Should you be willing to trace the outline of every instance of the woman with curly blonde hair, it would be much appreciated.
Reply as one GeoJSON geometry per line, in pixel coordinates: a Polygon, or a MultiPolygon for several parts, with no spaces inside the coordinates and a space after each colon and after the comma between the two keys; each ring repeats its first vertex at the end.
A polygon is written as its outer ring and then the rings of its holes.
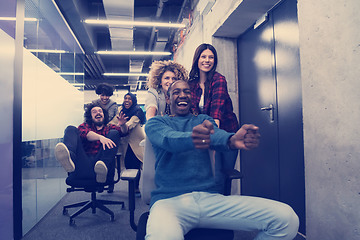
{"type": "Polygon", "coordinates": [[[151,66],[148,78],[148,91],[145,102],[146,118],[147,120],[154,116],[159,115],[166,115],[170,114],[170,107],[168,103],[168,99],[167,92],[170,85],[173,81],[180,80],[188,81],[188,73],[186,69],[180,64],[170,60],[166,61],[154,61],[151,66]]]}

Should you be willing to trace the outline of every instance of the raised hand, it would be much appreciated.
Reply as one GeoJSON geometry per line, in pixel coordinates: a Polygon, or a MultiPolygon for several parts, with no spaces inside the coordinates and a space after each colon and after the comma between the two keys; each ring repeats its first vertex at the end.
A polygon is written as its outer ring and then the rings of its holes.
{"type": "Polygon", "coordinates": [[[198,125],[194,127],[192,133],[192,137],[195,148],[200,149],[208,149],[210,146],[210,134],[213,134],[214,132],[214,127],[212,123],[210,121],[206,120],[203,123],[198,125]]]}
{"type": "Polygon", "coordinates": [[[116,147],[116,145],[111,139],[107,138],[104,136],[100,136],[99,142],[100,141],[102,143],[104,151],[106,148],[107,146],[109,149],[113,149],[111,148],[116,147]]]}
{"type": "Polygon", "coordinates": [[[230,139],[230,148],[235,149],[239,149],[250,150],[254,148],[258,147],[259,143],[260,136],[259,129],[258,127],[252,124],[244,124],[230,139]]]}
{"type": "Polygon", "coordinates": [[[128,118],[121,110],[117,116],[116,116],[118,120],[117,126],[119,127],[123,125],[127,122],[128,118]]]}

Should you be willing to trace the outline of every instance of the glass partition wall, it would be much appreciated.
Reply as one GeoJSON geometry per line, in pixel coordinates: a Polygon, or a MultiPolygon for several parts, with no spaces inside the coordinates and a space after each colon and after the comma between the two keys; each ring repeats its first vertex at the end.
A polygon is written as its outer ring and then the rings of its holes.
{"type": "Polygon", "coordinates": [[[14,94],[14,85],[15,73],[14,69],[15,55],[15,21],[16,3],[12,0],[2,0],[0,3],[0,73],[0,107],[2,114],[0,121],[0,156],[1,154],[0,182],[0,239],[14,239],[13,221],[20,215],[20,212],[15,213],[14,202],[14,194],[13,171],[13,138],[14,94]]]}
{"type": "Polygon", "coordinates": [[[54,156],[54,147],[62,139],[64,130],[67,125],[79,125],[83,119],[83,98],[84,68],[83,64],[84,54],[82,49],[56,5],[55,1],[49,0],[25,0],[24,41],[22,99],[22,185],[23,231],[24,236],[66,193],[65,179],[66,173],[56,160],[54,156]]]}
{"type": "Polygon", "coordinates": [[[22,226],[23,236],[66,194],[65,185],[66,173],[54,158],[54,146],[62,139],[64,130],[67,125],[79,125],[83,120],[84,52],[53,0],[1,0],[0,5],[0,63],[1,68],[0,83],[1,108],[4,112],[1,119],[0,150],[2,162],[0,188],[1,198],[1,218],[0,231],[5,239],[20,239],[19,234],[12,234],[22,226]],[[13,117],[13,109],[22,113],[21,120],[22,125],[21,142],[13,139],[20,137],[13,133],[21,129],[13,117]],[[15,39],[16,32],[24,32],[24,39],[23,48],[15,39]],[[12,221],[15,210],[19,208],[22,197],[22,216],[20,211],[16,210],[16,220],[22,219],[22,223],[12,221]],[[17,89],[22,89],[22,96],[15,95],[15,84],[17,89]],[[22,181],[16,182],[13,177],[22,175],[22,181]],[[14,157],[16,153],[21,153],[22,158],[14,157]],[[25,20],[21,16],[25,7],[25,20]],[[16,9],[20,6],[19,11],[16,17],[16,9]],[[16,26],[20,26],[21,30],[17,31],[16,26]],[[16,52],[24,53],[16,56],[16,52]],[[22,68],[22,78],[20,73],[22,68]]]}

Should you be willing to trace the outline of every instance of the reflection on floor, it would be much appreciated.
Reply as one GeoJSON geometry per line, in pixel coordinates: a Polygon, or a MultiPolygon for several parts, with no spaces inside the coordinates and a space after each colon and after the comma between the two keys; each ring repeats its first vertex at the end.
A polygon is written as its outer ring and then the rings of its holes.
{"type": "Polygon", "coordinates": [[[27,233],[43,216],[53,208],[66,193],[66,186],[65,182],[66,174],[62,167],[50,167],[48,168],[23,168],[22,194],[23,218],[23,234],[27,233]]]}

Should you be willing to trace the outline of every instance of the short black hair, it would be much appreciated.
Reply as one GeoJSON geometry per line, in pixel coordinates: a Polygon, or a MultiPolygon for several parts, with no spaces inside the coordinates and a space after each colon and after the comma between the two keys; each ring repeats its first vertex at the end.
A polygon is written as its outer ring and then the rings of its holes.
{"type": "Polygon", "coordinates": [[[113,91],[114,91],[113,87],[107,84],[103,83],[102,83],[98,85],[95,92],[96,92],[97,95],[99,95],[103,94],[107,96],[111,96],[113,95],[113,91]]]}
{"type": "Polygon", "coordinates": [[[167,96],[170,97],[171,88],[172,88],[175,83],[182,81],[189,85],[190,84],[186,81],[181,79],[176,81],[175,81],[171,83],[169,87],[167,92],[167,96]]]}

